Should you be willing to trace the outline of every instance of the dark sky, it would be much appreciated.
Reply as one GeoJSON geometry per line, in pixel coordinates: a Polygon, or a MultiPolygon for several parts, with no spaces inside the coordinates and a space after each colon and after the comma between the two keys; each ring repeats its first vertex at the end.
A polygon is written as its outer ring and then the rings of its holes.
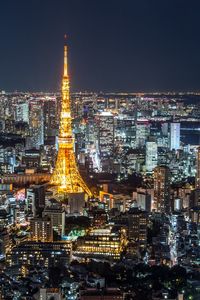
{"type": "Polygon", "coordinates": [[[131,92],[165,90],[183,91],[190,90],[200,90],[200,0],[50,0],[0,0],[0,88],[9,91],[19,90],[24,91],[55,91],[59,89],[62,71],[63,34],[67,33],[69,37],[69,49],[71,85],[73,90],[112,91],[127,91],[131,92]]]}

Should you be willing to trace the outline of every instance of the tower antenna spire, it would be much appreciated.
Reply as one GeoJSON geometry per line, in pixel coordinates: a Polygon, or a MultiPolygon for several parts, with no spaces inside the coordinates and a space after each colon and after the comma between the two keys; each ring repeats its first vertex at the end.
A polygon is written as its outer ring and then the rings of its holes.
{"type": "Polygon", "coordinates": [[[67,39],[67,35],[65,33],[64,38],[64,75],[63,73],[64,77],[68,77],[68,68],[67,53],[67,42],[66,44],[67,39]]]}

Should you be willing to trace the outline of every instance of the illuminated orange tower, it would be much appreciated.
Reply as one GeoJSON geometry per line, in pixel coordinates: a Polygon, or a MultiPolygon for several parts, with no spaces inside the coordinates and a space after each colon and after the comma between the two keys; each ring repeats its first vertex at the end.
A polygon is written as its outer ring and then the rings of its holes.
{"type": "Polygon", "coordinates": [[[55,168],[50,181],[51,184],[58,186],[58,193],[71,194],[84,192],[90,196],[92,195],[91,192],[85,183],[80,174],[77,166],[74,151],[74,139],[72,133],[72,119],[71,115],[70,94],[70,89],[68,72],[67,49],[67,45],[64,45],[64,70],[62,82],[62,96],[61,109],[60,122],[58,142],[58,152],[56,164],[55,168]]]}

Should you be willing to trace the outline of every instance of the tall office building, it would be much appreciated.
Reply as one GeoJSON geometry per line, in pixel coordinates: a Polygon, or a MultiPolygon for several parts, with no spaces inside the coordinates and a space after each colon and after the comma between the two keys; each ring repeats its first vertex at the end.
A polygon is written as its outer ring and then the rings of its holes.
{"type": "Polygon", "coordinates": [[[168,135],[168,127],[169,127],[168,123],[164,123],[161,125],[161,129],[162,135],[167,137],[168,135]]]}
{"type": "Polygon", "coordinates": [[[145,143],[150,134],[150,125],[148,121],[148,120],[143,119],[145,120],[141,120],[137,121],[136,128],[136,147],[141,147],[145,146],[145,143]]]}
{"type": "Polygon", "coordinates": [[[44,144],[44,130],[43,113],[42,106],[40,103],[36,102],[31,102],[30,105],[30,129],[31,139],[30,139],[28,147],[30,148],[30,147],[38,149],[40,148],[40,146],[44,144]]]}
{"type": "Polygon", "coordinates": [[[196,178],[195,185],[196,189],[200,189],[200,147],[198,147],[196,161],[196,178]]]}
{"type": "Polygon", "coordinates": [[[146,247],[147,239],[147,229],[148,217],[148,213],[137,208],[131,207],[128,213],[127,212],[128,220],[128,237],[130,242],[129,245],[128,250],[130,253],[134,255],[138,253],[138,251],[143,249],[146,247]]]}
{"type": "Polygon", "coordinates": [[[137,188],[136,192],[133,192],[133,199],[137,201],[137,206],[142,210],[149,212],[151,211],[152,202],[152,198],[153,190],[151,190],[144,188],[137,188]]]}
{"type": "Polygon", "coordinates": [[[180,149],[180,123],[171,123],[170,126],[170,149],[173,150],[173,149],[176,150],[180,149]]]}
{"type": "Polygon", "coordinates": [[[30,220],[30,226],[31,240],[34,241],[39,242],[37,241],[46,242],[52,242],[53,240],[53,234],[52,221],[47,218],[42,218],[44,219],[38,218],[34,218],[30,220]]]}
{"type": "Polygon", "coordinates": [[[63,236],[65,232],[65,212],[61,205],[60,205],[56,204],[58,205],[53,205],[45,207],[44,211],[43,212],[43,217],[46,217],[51,220],[52,225],[53,229],[59,236],[63,236]]]}
{"type": "Polygon", "coordinates": [[[50,136],[54,136],[56,135],[56,131],[58,126],[57,121],[57,103],[56,99],[51,99],[49,100],[44,102],[43,110],[44,118],[44,135],[45,137],[50,136]]]}
{"type": "Polygon", "coordinates": [[[27,202],[28,210],[32,213],[34,217],[38,216],[42,216],[42,212],[45,206],[45,186],[43,185],[35,185],[26,190],[27,202]]]}
{"type": "Polygon", "coordinates": [[[99,126],[99,148],[101,156],[104,157],[110,156],[113,154],[114,136],[114,117],[112,113],[108,112],[103,112],[98,116],[99,126]]]}
{"type": "Polygon", "coordinates": [[[15,113],[15,120],[17,121],[21,121],[29,123],[29,104],[27,103],[21,103],[16,106],[15,113]]]}
{"type": "Polygon", "coordinates": [[[112,113],[108,112],[101,112],[103,113],[99,114],[97,118],[99,123],[99,129],[98,140],[100,156],[103,171],[108,171],[111,169],[111,165],[110,165],[113,158],[114,140],[114,117],[112,113]]]}
{"type": "Polygon", "coordinates": [[[16,149],[13,147],[7,147],[3,145],[0,145],[0,159],[1,169],[6,173],[12,173],[14,172],[14,168],[16,165],[16,149]]]}
{"type": "Polygon", "coordinates": [[[170,171],[168,167],[166,166],[159,166],[154,169],[154,206],[153,204],[154,209],[158,212],[168,213],[170,210],[170,171]]]}
{"type": "Polygon", "coordinates": [[[155,167],[157,166],[158,154],[157,143],[155,142],[150,141],[146,143],[146,171],[148,172],[152,172],[155,167]]]}

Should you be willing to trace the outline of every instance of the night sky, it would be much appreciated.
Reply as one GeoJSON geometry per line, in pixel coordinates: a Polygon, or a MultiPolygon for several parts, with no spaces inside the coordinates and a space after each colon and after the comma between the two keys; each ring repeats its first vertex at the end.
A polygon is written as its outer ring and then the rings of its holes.
{"type": "Polygon", "coordinates": [[[175,91],[200,90],[200,0],[76,0],[0,0],[0,88],[9,91],[59,91],[62,72],[63,36],[66,32],[69,37],[69,51],[71,84],[73,91],[125,91],[129,92],[148,91],[175,91]]]}

